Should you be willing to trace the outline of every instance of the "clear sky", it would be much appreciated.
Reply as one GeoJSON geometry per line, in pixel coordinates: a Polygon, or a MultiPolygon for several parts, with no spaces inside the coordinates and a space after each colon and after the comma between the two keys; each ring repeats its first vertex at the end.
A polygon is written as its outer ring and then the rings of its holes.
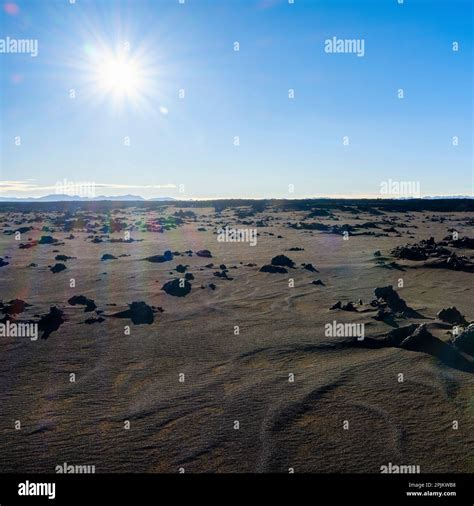
{"type": "Polygon", "coordinates": [[[1,86],[1,145],[0,196],[36,196],[55,193],[56,182],[95,182],[97,194],[116,195],[129,193],[149,197],[169,196],[179,198],[253,197],[379,196],[382,181],[418,182],[423,195],[473,195],[472,143],[473,129],[472,0],[359,0],[251,0],[141,0],[11,0],[0,0],[0,34],[5,52],[12,39],[36,39],[38,54],[26,53],[0,53],[1,86]],[[325,52],[327,38],[363,40],[364,54],[325,52]],[[459,51],[453,51],[453,42],[459,42],[459,51]],[[460,145],[452,145],[456,135],[460,145]],[[397,97],[401,88],[405,98],[397,97]]]}

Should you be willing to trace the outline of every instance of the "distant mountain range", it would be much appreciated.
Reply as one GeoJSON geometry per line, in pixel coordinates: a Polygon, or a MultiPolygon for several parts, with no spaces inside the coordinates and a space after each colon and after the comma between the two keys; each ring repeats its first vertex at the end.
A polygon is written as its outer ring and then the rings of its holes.
{"type": "MultiPolygon", "coordinates": [[[[457,196],[429,196],[421,197],[421,200],[432,200],[451,199],[473,199],[474,197],[471,195],[459,195],[457,196]]],[[[409,200],[413,199],[413,197],[399,197],[398,200],[409,200]]]]}
{"type": "Polygon", "coordinates": [[[43,202],[82,201],[88,202],[93,201],[175,201],[178,200],[171,197],[161,197],[146,199],[140,196],[127,194],[128,195],[114,196],[106,196],[102,195],[95,197],[84,197],[61,194],[52,194],[40,197],[21,197],[17,198],[13,197],[0,197],[0,202],[43,202]]]}
{"type": "MultiPolygon", "coordinates": [[[[40,197],[0,197],[0,202],[74,202],[113,201],[161,202],[171,201],[175,202],[179,200],[171,197],[161,197],[146,199],[140,196],[130,194],[117,196],[106,196],[102,195],[95,197],[86,197],[74,196],[63,194],[52,194],[40,197]]],[[[473,196],[465,195],[459,195],[457,196],[429,196],[421,197],[420,200],[433,200],[466,199],[473,199],[473,196]]],[[[413,200],[413,197],[394,197],[394,200],[413,200]]],[[[335,200],[330,197],[323,197],[319,200],[335,200]]],[[[211,200],[223,200],[221,199],[208,199],[211,200]]],[[[307,199],[294,199],[297,200],[309,200],[307,199]]],[[[366,200],[363,196],[360,200],[366,200]]],[[[259,200],[257,199],[246,199],[249,200],[259,200]]],[[[354,199],[352,196],[350,199],[354,199]]]]}

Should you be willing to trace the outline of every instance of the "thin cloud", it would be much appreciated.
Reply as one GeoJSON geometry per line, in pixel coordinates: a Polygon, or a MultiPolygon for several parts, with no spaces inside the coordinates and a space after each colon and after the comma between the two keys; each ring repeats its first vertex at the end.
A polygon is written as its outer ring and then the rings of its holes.
{"type": "Polygon", "coordinates": [[[92,181],[71,181],[67,180],[59,181],[53,185],[44,186],[29,182],[32,180],[22,181],[0,181],[0,193],[13,192],[31,192],[52,191],[56,191],[59,185],[68,185],[66,184],[78,185],[85,184],[92,185],[96,188],[107,189],[136,190],[137,189],[176,189],[178,185],[170,183],[155,185],[135,185],[115,183],[96,183],[92,181]]]}

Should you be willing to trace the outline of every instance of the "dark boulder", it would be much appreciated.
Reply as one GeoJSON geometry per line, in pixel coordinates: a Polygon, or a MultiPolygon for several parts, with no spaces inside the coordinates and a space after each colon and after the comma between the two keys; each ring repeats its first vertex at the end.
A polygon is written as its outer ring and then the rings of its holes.
{"type": "Polygon", "coordinates": [[[4,314],[12,315],[22,313],[27,307],[31,307],[31,305],[20,299],[13,299],[15,300],[11,300],[3,309],[4,314]]]}
{"type": "Polygon", "coordinates": [[[351,312],[357,311],[357,310],[353,304],[352,302],[348,302],[348,303],[342,306],[341,309],[345,311],[353,311],[351,312]]]}
{"type": "Polygon", "coordinates": [[[410,310],[406,303],[398,294],[390,284],[389,286],[376,288],[374,291],[375,296],[377,299],[381,299],[386,303],[389,308],[395,312],[406,312],[410,310]]]}
{"type": "Polygon", "coordinates": [[[163,255],[156,255],[145,258],[145,260],[146,260],[153,263],[162,263],[173,260],[173,255],[171,251],[167,250],[168,251],[165,251],[163,255]]]}
{"type": "Polygon", "coordinates": [[[84,310],[84,312],[89,312],[94,311],[97,307],[94,301],[94,300],[88,298],[83,295],[77,295],[79,296],[74,296],[69,299],[68,303],[73,306],[78,305],[82,305],[86,306],[84,310]]]}
{"type": "Polygon", "coordinates": [[[67,268],[64,264],[60,263],[56,263],[53,267],[50,268],[51,272],[56,273],[58,273],[62,271],[67,269],[67,268]]]}
{"type": "Polygon", "coordinates": [[[56,261],[60,261],[62,262],[66,261],[70,259],[72,259],[75,257],[68,257],[70,256],[59,254],[61,255],[57,255],[55,258],[56,261]]]}
{"type": "Polygon", "coordinates": [[[140,301],[141,302],[133,302],[129,305],[129,309],[112,315],[113,317],[122,318],[130,318],[135,325],[146,324],[152,324],[154,320],[154,312],[152,308],[144,302],[140,301]]]}
{"type": "Polygon", "coordinates": [[[291,259],[284,255],[278,255],[274,257],[273,257],[271,261],[271,265],[276,266],[294,268],[295,264],[291,259]]]}
{"type": "Polygon", "coordinates": [[[91,324],[98,323],[102,323],[106,319],[102,317],[98,317],[96,318],[92,317],[85,320],[84,323],[89,325],[91,324]]]}
{"type": "Polygon", "coordinates": [[[41,236],[40,241],[39,239],[38,244],[53,244],[58,242],[59,241],[51,236],[41,236]]]}
{"type": "Polygon", "coordinates": [[[458,350],[468,354],[474,356],[474,324],[471,323],[468,327],[464,328],[461,333],[456,336],[452,338],[451,342],[458,350]]]}
{"type": "Polygon", "coordinates": [[[464,316],[458,311],[456,307],[451,307],[449,308],[440,310],[437,314],[437,317],[442,321],[452,324],[462,324],[465,320],[464,316]]]}
{"type": "Polygon", "coordinates": [[[176,278],[175,280],[169,281],[163,285],[162,289],[169,295],[179,297],[183,297],[189,294],[191,290],[191,284],[188,280],[182,279],[176,278]]]}
{"type": "Polygon", "coordinates": [[[64,323],[63,312],[59,308],[55,307],[51,307],[49,313],[41,317],[38,323],[38,329],[43,333],[41,337],[43,339],[47,339],[51,333],[58,330],[60,326],[64,323]]]}
{"type": "Polygon", "coordinates": [[[386,336],[386,341],[389,346],[399,347],[415,351],[419,351],[433,344],[434,338],[432,335],[427,329],[425,324],[417,325],[419,324],[411,324],[405,327],[401,327],[391,330],[386,336]]]}

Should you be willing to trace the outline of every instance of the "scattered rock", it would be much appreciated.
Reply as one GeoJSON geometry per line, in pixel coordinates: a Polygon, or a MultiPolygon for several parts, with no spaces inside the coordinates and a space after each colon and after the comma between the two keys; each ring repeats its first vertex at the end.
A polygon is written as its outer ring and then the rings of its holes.
{"type": "Polygon", "coordinates": [[[474,249],[474,238],[470,238],[466,236],[457,240],[452,239],[449,241],[449,245],[453,247],[460,248],[470,249],[474,249]]]}
{"type": "Polygon", "coordinates": [[[145,260],[146,260],[153,263],[162,263],[173,260],[173,255],[171,251],[167,250],[168,251],[165,251],[163,255],[156,255],[145,258],[145,260]]]}
{"type": "Polygon", "coordinates": [[[58,273],[68,268],[63,264],[61,263],[57,263],[52,267],[50,268],[51,272],[56,273],[58,273]]]}
{"type": "Polygon", "coordinates": [[[474,323],[472,323],[465,328],[463,330],[459,335],[455,336],[451,339],[451,343],[460,351],[474,356],[474,323]]]}
{"type": "Polygon", "coordinates": [[[190,293],[191,289],[191,284],[186,280],[184,280],[177,278],[175,280],[169,281],[163,285],[162,289],[169,295],[179,297],[183,297],[190,293]]]}
{"type": "Polygon", "coordinates": [[[357,311],[357,310],[353,304],[352,302],[349,302],[340,308],[343,310],[346,311],[357,311]]]}
{"type": "Polygon", "coordinates": [[[452,253],[446,248],[436,243],[433,237],[427,240],[423,240],[416,244],[409,244],[405,246],[399,246],[393,249],[391,253],[397,258],[415,261],[419,261],[426,260],[433,257],[447,256],[452,253]]]}
{"type": "Polygon", "coordinates": [[[69,299],[68,303],[73,306],[78,305],[82,305],[86,306],[84,310],[84,312],[89,312],[94,311],[97,307],[94,301],[94,300],[88,298],[83,295],[77,295],[79,296],[74,296],[69,299]]]}
{"type": "Polygon", "coordinates": [[[434,339],[431,333],[427,329],[425,324],[417,325],[419,324],[412,324],[391,330],[386,336],[387,345],[392,346],[399,347],[415,351],[423,350],[426,346],[430,345],[434,339]]]}
{"type": "Polygon", "coordinates": [[[111,316],[121,318],[130,318],[135,325],[144,324],[152,324],[154,320],[154,312],[152,308],[144,302],[140,301],[141,302],[133,302],[129,305],[129,309],[121,312],[116,313],[111,316]]]}
{"type": "Polygon", "coordinates": [[[117,257],[111,254],[105,253],[107,254],[103,254],[101,258],[101,261],[113,260],[117,259],[117,257]]]}
{"type": "Polygon", "coordinates": [[[39,239],[38,244],[53,244],[58,242],[59,241],[51,236],[41,236],[40,241],[39,239]]]}
{"type": "Polygon", "coordinates": [[[72,259],[75,257],[68,257],[70,256],[59,254],[61,255],[57,255],[55,258],[56,261],[66,261],[70,259],[72,259]]]}
{"type": "Polygon", "coordinates": [[[273,257],[271,261],[271,265],[276,266],[286,267],[293,268],[295,267],[295,264],[293,260],[284,255],[278,255],[274,257],[273,257]]]}
{"type": "Polygon", "coordinates": [[[208,250],[200,250],[196,252],[196,255],[199,257],[208,258],[212,258],[212,255],[210,251],[208,250]]]}
{"type": "Polygon", "coordinates": [[[47,339],[51,333],[58,330],[60,326],[64,323],[63,312],[59,308],[55,307],[51,307],[49,313],[41,317],[38,323],[38,329],[43,333],[41,337],[43,339],[47,339]]]}
{"type": "Polygon", "coordinates": [[[31,305],[20,299],[13,299],[15,300],[11,300],[8,304],[4,306],[3,311],[5,314],[12,315],[18,314],[23,312],[27,307],[31,307],[31,305]]]}
{"type": "Polygon", "coordinates": [[[399,313],[405,313],[411,311],[404,300],[401,298],[391,285],[389,286],[376,288],[374,291],[375,297],[378,299],[382,299],[392,311],[399,313]]]}
{"type": "Polygon", "coordinates": [[[452,324],[460,324],[466,321],[465,320],[464,316],[458,311],[456,307],[451,307],[449,308],[440,310],[437,314],[437,317],[442,321],[452,324]]]}
{"type": "Polygon", "coordinates": [[[92,317],[87,319],[83,322],[86,324],[89,324],[100,323],[106,320],[104,319],[106,318],[100,317],[96,318],[92,317]]]}
{"type": "Polygon", "coordinates": [[[432,268],[441,268],[453,270],[458,271],[470,272],[474,272],[474,263],[469,260],[463,256],[457,256],[454,252],[448,257],[433,259],[428,261],[423,264],[423,267],[432,268]]]}

